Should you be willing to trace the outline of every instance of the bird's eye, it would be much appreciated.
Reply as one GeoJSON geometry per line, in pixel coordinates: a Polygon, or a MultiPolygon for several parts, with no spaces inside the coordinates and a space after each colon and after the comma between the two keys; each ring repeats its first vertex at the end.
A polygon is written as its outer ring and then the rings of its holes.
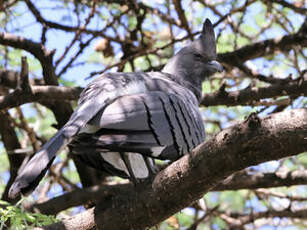
{"type": "Polygon", "coordinates": [[[202,59],[202,55],[201,55],[197,53],[193,55],[195,56],[194,57],[198,59],[202,59]]]}

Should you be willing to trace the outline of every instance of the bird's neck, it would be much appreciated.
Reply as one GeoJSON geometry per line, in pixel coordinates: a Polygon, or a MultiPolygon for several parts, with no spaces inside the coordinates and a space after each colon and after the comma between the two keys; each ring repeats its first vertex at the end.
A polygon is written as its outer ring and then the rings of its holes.
{"type": "Polygon", "coordinates": [[[172,80],[187,88],[193,92],[200,103],[201,98],[201,94],[202,90],[201,91],[202,83],[201,78],[200,78],[189,71],[181,66],[174,56],[164,67],[162,70],[163,73],[167,73],[171,75],[172,80]]]}

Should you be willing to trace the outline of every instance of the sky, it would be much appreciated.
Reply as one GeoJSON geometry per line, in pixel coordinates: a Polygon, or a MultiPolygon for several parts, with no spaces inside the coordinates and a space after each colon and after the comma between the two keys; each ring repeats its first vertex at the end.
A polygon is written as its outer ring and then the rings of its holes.
{"type": "MultiPolygon", "coordinates": [[[[66,80],[75,82],[76,85],[83,87],[92,80],[87,78],[91,72],[103,69],[104,65],[99,59],[101,54],[95,54],[94,47],[96,43],[100,38],[96,38],[84,52],[80,57],[77,62],[85,62],[85,64],[72,68],[62,76],[66,80]],[[98,58],[97,63],[90,62],[93,58],[98,58]]],[[[14,13],[21,15],[16,15],[16,20],[12,20],[6,29],[8,32],[28,38],[39,43],[41,34],[41,27],[22,1],[14,13]],[[24,28],[17,32],[16,28],[24,28]]],[[[42,16],[51,21],[58,22],[68,25],[76,25],[76,19],[70,11],[66,9],[62,9],[60,2],[56,1],[46,0],[44,1],[34,1],[35,5],[42,10],[42,16]],[[60,6],[55,10],[53,9],[57,6],[60,6]]],[[[51,50],[56,48],[55,61],[59,58],[75,34],[53,29],[47,33],[47,49],[51,50]]],[[[267,61],[264,63],[262,59],[257,59],[248,63],[248,65],[259,69],[264,74],[270,74],[272,70],[276,66],[276,62],[267,61]]],[[[203,9],[195,12],[193,16],[201,19],[210,18],[214,23],[217,19],[209,9],[203,9]]],[[[256,6],[249,10],[250,16],[246,19],[245,23],[255,28],[256,22],[251,18],[258,14],[262,9],[256,6]]],[[[273,38],[284,35],[280,30],[274,28],[262,35],[261,39],[266,39],[273,38]]],[[[99,28],[103,28],[106,22],[102,20],[96,15],[88,26],[94,29],[99,28]]],[[[268,164],[261,165],[260,169],[267,171],[272,171],[280,165],[276,162],[271,162],[268,164]]],[[[297,27],[303,22],[303,17],[290,18],[294,26],[297,27]]],[[[65,59],[64,64],[77,53],[77,47],[74,47],[68,54],[65,59]]],[[[288,76],[289,73],[295,73],[293,69],[285,71],[277,71],[281,77],[288,76]]],[[[216,119],[216,115],[209,110],[203,111],[207,118],[216,119]]],[[[229,28],[224,29],[222,24],[215,28],[216,33],[223,29],[222,33],[227,33],[229,28]]],[[[236,115],[234,111],[224,108],[225,113],[231,117],[236,115]]],[[[225,122],[224,127],[231,125],[227,120],[226,116],[221,116],[218,118],[225,122]]],[[[177,38],[186,35],[178,29],[174,31],[177,38]]],[[[219,7],[220,11],[225,15],[230,9],[226,7],[219,7]]],[[[163,1],[143,1],[154,6],[155,6],[163,1]]],[[[89,14],[87,9],[81,14],[83,19],[89,14]]],[[[41,76],[41,69],[39,67],[35,70],[37,76],[41,76]]],[[[189,7],[189,1],[183,1],[185,9],[189,7]]],[[[102,13],[106,18],[109,12],[102,9],[102,13]]],[[[258,204],[257,208],[261,208],[256,201],[251,201],[251,205],[258,204]]],[[[54,195],[60,192],[56,189],[50,193],[54,195]]],[[[3,174],[4,180],[8,180],[8,174],[3,174]]],[[[175,47],[177,51],[183,44],[179,44],[175,47]]],[[[117,52],[116,57],[120,58],[121,53],[117,52]]],[[[250,83],[246,81],[246,85],[240,85],[244,88],[250,83]]],[[[172,11],[172,16],[177,17],[176,13],[172,11]]],[[[246,111],[251,111],[251,108],[245,107],[246,111]]],[[[115,50],[119,50],[119,45],[115,46],[115,50]]],[[[160,10],[166,12],[165,8],[161,7],[160,10]]],[[[112,31],[108,31],[108,35],[112,35],[112,31]]],[[[192,28],[196,31],[202,28],[192,28]]],[[[306,63],[302,63],[302,66],[306,67],[306,63]]],[[[30,58],[31,54],[25,53],[30,58]]],[[[20,67],[16,65],[17,71],[20,67]]],[[[36,65],[39,66],[38,62],[36,60],[36,65]]],[[[116,71],[114,68],[109,71],[116,71]]],[[[27,110],[27,106],[23,107],[27,110]]],[[[145,24],[145,27],[150,25],[145,24]]],[[[162,29],[158,27],[157,30],[162,29]]],[[[281,60],[283,56],[281,53],[281,60]]]]}

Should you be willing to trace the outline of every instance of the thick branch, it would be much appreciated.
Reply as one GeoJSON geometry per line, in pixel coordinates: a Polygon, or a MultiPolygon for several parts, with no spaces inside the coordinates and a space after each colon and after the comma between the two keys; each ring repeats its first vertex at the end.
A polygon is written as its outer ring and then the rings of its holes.
{"type": "Polygon", "coordinates": [[[269,39],[259,42],[254,43],[243,47],[234,51],[218,54],[218,58],[221,62],[226,63],[230,65],[237,65],[237,63],[242,63],[248,60],[273,54],[279,51],[287,51],[291,49],[295,46],[307,47],[307,24],[305,21],[301,28],[298,32],[294,34],[286,35],[279,39],[269,39]]]}
{"type": "Polygon", "coordinates": [[[82,90],[82,89],[77,87],[75,88],[70,87],[48,86],[31,86],[31,92],[23,91],[15,91],[5,96],[0,96],[0,109],[4,109],[9,108],[16,107],[26,103],[33,102],[47,102],[69,100],[76,100],[79,96],[82,90]]]}
{"type": "MultiPolygon", "coordinates": [[[[245,171],[239,172],[232,175],[214,187],[211,191],[237,190],[242,189],[251,189],[268,188],[284,186],[303,185],[307,185],[307,170],[297,170],[299,171],[286,172],[281,175],[277,173],[263,173],[249,174],[245,171]]],[[[69,208],[86,204],[90,202],[96,202],[100,199],[105,199],[110,196],[114,196],[119,193],[123,193],[124,191],[132,188],[130,184],[121,184],[117,185],[112,185],[108,186],[104,185],[98,185],[83,189],[78,189],[64,194],[41,203],[35,204],[28,208],[29,210],[36,209],[42,213],[50,215],[50,214],[55,215],[59,212],[69,208]]]]}
{"type": "Polygon", "coordinates": [[[307,81],[303,78],[301,78],[301,81],[292,81],[285,85],[281,84],[275,84],[270,86],[259,88],[255,87],[251,88],[249,87],[245,89],[238,91],[226,92],[224,87],[222,87],[216,92],[209,94],[205,94],[202,99],[201,104],[205,106],[225,105],[230,106],[252,104],[253,101],[257,101],[261,99],[287,95],[290,96],[298,96],[302,95],[307,96],[307,81]]]}
{"type": "Polygon", "coordinates": [[[5,45],[11,46],[15,48],[22,49],[30,53],[36,57],[40,62],[42,66],[44,79],[47,84],[56,85],[57,85],[57,80],[54,72],[52,60],[54,52],[55,51],[50,51],[46,50],[44,46],[40,43],[38,43],[20,36],[12,35],[14,34],[0,32],[0,44],[5,45]]]}
{"type": "MultiPolygon", "coordinates": [[[[23,49],[34,55],[40,62],[43,70],[43,75],[45,83],[49,85],[58,85],[57,79],[55,75],[53,63],[53,57],[54,51],[47,51],[41,43],[37,43],[23,37],[14,35],[7,33],[0,32],[0,44],[11,46],[15,48],[23,49]]],[[[71,113],[72,113],[72,109],[70,105],[65,102],[58,102],[57,105],[48,104],[54,113],[59,125],[61,126],[65,124],[69,118],[71,113]]],[[[2,100],[7,99],[13,100],[11,98],[2,98],[2,100]]],[[[12,94],[19,94],[19,92],[15,92],[12,94]]]]}
{"type": "MultiPolygon", "coordinates": [[[[225,105],[230,106],[251,104],[253,101],[257,101],[261,99],[287,95],[290,96],[294,96],[307,95],[307,81],[303,78],[298,81],[291,81],[286,84],[273,84],[275,85],[259,88],[248,88],[238,91],[227,92],[222,88],[214,93],[204,95],[201,104],[204,106],[208,106],[225,105]]],[[[14,92],[6,96],[0,96],[0,109],[16,107],[26,103],[48,101],[77,100],[82,89],[81,87],[72,88],[68,87],[46,86],[32,86],[33,92],[14,92]]],[[[16,88],[16,81],[18,73],[14,71],[0,70],[0,84],[12,88],[16,88]]]]}
{"type": "MultiPolygon", "coordinates": [[[[81,214],[88,217],[81,226],[79,221],[78,229],[87,229],[88,226],[92,227],[96,224],[99,229],[114,229],[115,222],[118,229],[143,229],[154,225],[162,221],[171,215],[179,211],[201,197],[225,178],[233,173],[249,166],[254,165],[270,160],[274,160],[293,155],[303,152],[307,150],[307,109],[297,109],[274,114],[261,119],[253,114],[245,121],[240,124],[224,130],[208,141],[200,145],[190,154],[183,157],[158,173],[153,182],[134,194],[118,194],[100,203],[96,207],[81,214]]],[[[73,224],[79,220],[78,216],[43,229],[74,229],[73,224]]]]}
{"type": "Polygon", "coordinates": [[[18,36],[8,33],[0,32],[0,44],[4,45],[13,46],[11,47],[22,49],[27,51],[35,56],[38,60],[42,60],[44,58],[46,50],[45,49],[41,44],[25,38],[20,36],[18,36]]]}

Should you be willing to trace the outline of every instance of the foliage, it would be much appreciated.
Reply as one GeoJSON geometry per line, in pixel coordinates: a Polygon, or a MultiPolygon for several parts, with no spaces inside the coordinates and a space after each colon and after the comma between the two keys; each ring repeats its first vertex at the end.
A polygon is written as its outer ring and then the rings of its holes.
{"type": "MultiPolygon", "coordinates": [[[[298,36],[298,32],[306,21],[306,4],[303,0],[285,1],[235,0],[209,1],[177,1],[73,1],[67,0],[49,1],[11,1],[0,2],[0,32],[7,33],[29,39],[47,52],[55,50],[50,64],[34,55],[36,51],[10,44],[0,44],[0,71],[4,70],[21,72],[21,56],[26,55],[28,60],[30,81],[33,86],[45,85],[47,80],[53,77],[47,67],[51,68],[59,85],[68,87],[85,86],[88,82],[102,73],[110,71],[159,71],[170,57],[186,44],[196,37],[205,18],[210,18],[216,24],[215,28],[219,61],[223,63],[225,71],[206,80],[203,85],[203,96],[217,94],[213,103],[202,107],[207,137],[209,139],[223,129],[244,120],[252,112],[256,112],[260,117],[295,108],[306,108],[307,99],[305,93],[298,87],[285,92],[286,87],[297,82],[306,82],[306,41],[299,44],[293,39],[287,45],[278,46],[282,38],[289,35],[298,36]],[[226,98],[217,97],[225,92],[238,95],[242,92],[247,101],[234,103],[226,98]],[[255,44],[262,41],[277,45],[264,47],[266,53],[259,53],[255,44]],[[236,51],[250,46],[254,49],[236,55],[236,51]],[[261,89],[269,88],[270,94],[261,94],[261,89]],[[222,54],[232,55],[228,61],[222,54]],[[39,11],[41,18],[34,12],[39,11]]],[[[272,186],[251,188],[243,186],[239,189],[214,190],[208,193],[199,201],[167,219],[153,229],[288,229],[305,229],[307,216],[279,216],[273,211],[306,209],[306,178],[302,183],[276,185],[271,181],[272,186]],[[263,212],[267,212],[267,218],[255,218],[263,212]]],[[[57,131],[52,125],[65,123],[65,116],[70,117],[64,106],[74,107],[77,102],[66,98],[58,98],[56,94],[49,100],[35,100],[31,103],[17,107],[11,106],[0,111],[0,123],[11,123],[10,130],[0,130],[1,137],[0,150],[0,191],[3,199],[12,202],[5,193],[10,177],[20,166],[21,162],[13,159],[21,149],[24,157],[35,152],[35,146],[40,146],[57,131]],[[8,133],[13,134],[9,139],[5,139],[8,133]]],[[[31,205],[74,191],[81,186],[80,178],[72,159],[67,150],[63,150],[44,182],[29,199],[31,205]]],[[[244,170],[244,175],[253,178],[259,175],[263,177],[275,175],[284,178],[293,172],[297,176],[306,174],[307,157],[304,153],[297,156],[255,166],[244,170]]],[[[57,220],[53,217],[37,213],[29,213],[24,210],[21,202],[14,206],[1,200],[0,219],[2,224],[0,229],[4,229],[4,222],[9,221],[13,229],[21,229],[53,223],[57,220]]],[[[15,90],[16,81],[12,84],[4,78],[0,80],[0,98],[15,90]]],[[[111,178],[104,175],[97,175],[86,179],[101,179],[105,185],[123,182],[118,178],[111,178]]],[[[75,207],[68,210],[63,210],[57,215],[70,216],[85,210],[85,208],[75,207]]],[[[245,176],[240,182],[245,185],[245,176]]]]}
{"type": "Polygon", "coordinates": [[[58,222],[57,221],[55,217],[51,215],[46,215],[38,213],[31,213],[24,210],[20,205],[23,200],[21,200],[15,205],[11,205],[7,202],[2,200],[0,200],[0,213],[0,229],[2,230],[7,229],[8,224],[10,229],[14,230],[33,229],[31,228],[41,226],[48,225],[54,223],[58,222]]]}

